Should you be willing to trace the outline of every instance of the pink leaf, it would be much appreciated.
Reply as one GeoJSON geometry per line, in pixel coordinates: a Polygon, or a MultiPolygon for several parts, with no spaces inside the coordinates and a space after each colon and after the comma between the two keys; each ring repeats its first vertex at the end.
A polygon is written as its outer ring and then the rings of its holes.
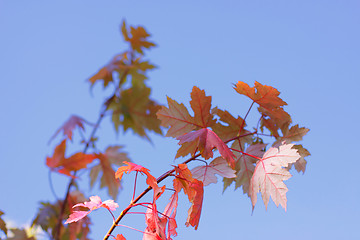
{"type": "Polygon", "coordinates": [[[158,213],[156,208],[156,204],[152,203],[154,204],[149,205],[146,213],[145,214],[145,218],[147,227],[146,228],[144,232],[143,239],[144,240],[167,240],[165,232],[167,220],[165,217],[159,218],[158,213]]]}
{"type": "Polygon", "coordinates": [[[191,170],[193,178],[197,179],[203,182],[205,187],[211,183],[216,183],[218,178],[214,175],[217,174],[223,177],[230,178],[234,178],[236,177],[235,173],[236,171],[230,168],[228,164],[224,158],[220,157],[218,157],[213,160],[209,165],[203,166],[198,166],[191,170]]]}
{"type": "Polygon", "coordinates": [[[296,149],[293,149],[293,144],[280,145],[279,149],[273,147],[266,151],[262,159],[257,162],[253,175],[250,182],[249,195],[250,195],[253,207],[253,209],[257,201],[257,194],[260,190],[266,209],[271,196],[276,206],[280,205],[286,210],[286,201],[287,203],[286,193],[288,189],[283,181],[288,179],[292,176],[287,169],[285,169],[288,165],[297,161],[300,157],[296,149]]]}
{"type": "Polygon", "coordinates": [[[107,200],[103,202],[101,200],[99,196],[91,196],[89,202],[79,203],[73,206],[73,208],[78,207],[84,207],[90,209],[87,211],[74,211],[69,217],[66,221],[65,224],[73,222],[76,222],[83,218],[87,215],[94,210],[102,207],[107,209],[110,211],[114,211],[118,207],[119,207],[117,203],[116,203],[112,200],[107,200]]]}

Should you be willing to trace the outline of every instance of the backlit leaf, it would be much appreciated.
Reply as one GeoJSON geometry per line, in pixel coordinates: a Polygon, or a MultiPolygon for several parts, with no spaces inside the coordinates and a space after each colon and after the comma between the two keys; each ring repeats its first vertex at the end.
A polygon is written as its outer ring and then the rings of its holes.
{"type": "Polygon", "coordinates": [[[93,187],[97,179],[99,174],[101,173],[100,184],[100,188],[104,188],[104,187],[108,188],[108,192],[111,197],[116,200],[121,185],[119,180],[115,178],[115,172],[113,168],[114,165],[120,166],[123,165],[124,160],[128,162],[130,161],[126,153],[119,151],[123,146],[111,146],[106,149],[104,153],[95,154],[99,160],[99,164],[91,168],[90,175],[90,180],[91,178],[90,186],[93,187]]]}
{"type": "Polygon", "coordinates": [[[285,124],[291,121],[290,115],[284,111],[283,106],[288,104],[278,97],[280,93],[278,90],[270,86],[263,85],[255,81],[255,86],[251,87],[247,84],[243,82],[239,81],[236,85],[234,89],[240,94],[247,96],[259,105],[258,111],[263,115],[263,120],[262,124],[266,127],[276,136],[278,130],[285,124]]]}
{"type": "Polygon", "coordinates": [[[190,170],[188,169],[186,164],[179,164],[175,169],[176,173],[176,177],[173,181],[174,190],[179,193],[183,189],[185,194],[187,195],[189,200],[192,204],[188,211],[188,217],[186,223],[187,226],[191,225],[191,226],[195,227],[195,231],[198,227],[202,208],[203,196],[203,183],[198,180],[193,178],[190,170]]]}
{"type": "Polygon", "coordinates": [[[72,137],[73,131],[77,126],[80,130],[85,131],[84,124],[85,123],[91,125],[93,125],[82,118],[78,116],[74,115],[72,115],[55,133],[51,138],[49,141],[49,142],[53,140],[61,131],[63,131],[63,135],[67,137],[68,139],[72,140],[72,137]]]}
{"type": "Polygon", "coordinates": [[[271,196],[276,206],[280,205],[286,210],[286,201],[287,203],[286,193],[288,189],[283,181],[288,179],[292,176],[285,168],[290,164],[296,162],[300,157],[296,149],[293,149],[293,144],[286,144],[276,148],[272,147],[266,151],[262,159],[257,162],[253,175],[250,182],[249,195],[250,195],[253,207],[254,208],[257,201],[257,194],[260,190],[266,209],[271,196]]]}
{"type": "Polygon", "coordinates": [[[150,174],[148,169],[140,165],[139,165],[129,162],[124,161],[123,163],[127,165],[128,166],[122,166],[116,171],[115,176],[117,178],[120,180],[122,179],[124,173],[128,174],[129,173],[135,171],[146,175],[147,177],[146,183],[154,190],[154,199],[157,199],[164,191],[165,190],[165,186],[161,187],[162,188],[158,187],[158,186],[156,178],[152,175],[150,174]]]}
{"type": "Polygon", "coordinates": [[[206,159],[213,157],[213,153],[212,149],[217,148],[223,158],[227,160],[228,164],[233,168],[235,167],[234,155],[227,146],[214,132],[207,128],[202,128],[202,129],[192,132],[186,134],[177,138],[179,141],[179,145],[188,142],[194,142],[199,150],[202,156],[206,159]]]}
{"type": "Polygon", "coordinates": [[[210,184],[211,183],[216,183],[218,178],[214,175],[217,174],[223,177],[231,178],[235,178],[236,177],[235,172],[236,171],[231,168],[230,168],[226,160],[221,157],[217,157],[208,165],[195,167],[195,168],[191,170],[192,174],[192,177],[199,180],[203,182],[204,186],[206,186],[210,184]]]}
{"type": "Polygon", "coordinates": [[[169,97],[167,97],[168,104],[168,108],[164,106],[158,111],[156,115],[161,121],[161,125],[165,127],[170,127],[167,132],[166,137],[175,137],[180,136],[193,130],[196,126],[193,118],[189,113],[186,107],[182,104],[177,103],[177,102],[169,97]]]}
{"type": "Polygon", "coordinates": [[[97,209],[102,207],[107,209],[110,211],[114,211],[118,207],[119,207],[117,203],[114,202],[114,200],[107,200],[103,202],[101,201],[100,197],[96,196],[91,196],[89,202],[79,203],[73,206],[73,208],[78,207],[84,207],[90,209],[87,211],[74,211],[69,217],[66,221],[65,224],[76,222],[83,218],[93,211],[97,209]]]}

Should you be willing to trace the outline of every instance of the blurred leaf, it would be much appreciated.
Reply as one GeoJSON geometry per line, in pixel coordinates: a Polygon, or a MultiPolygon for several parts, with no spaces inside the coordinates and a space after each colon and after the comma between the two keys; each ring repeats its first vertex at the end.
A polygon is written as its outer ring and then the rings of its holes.
{"type": "Polygon", "coordinates": [[[0,230],[2,230],[5,234],[6,235],[7,235],[8,229],[7,229],[5,221],[3,220],[1,216],[4,215],[4,212],[0,211],[0,230]]]}
{"type": "Polygon", "coordinates": [[[11,237],[6,238],[9,240],[33,240],[37,239],[33,237],[29,237],[27,234],[25,229],[11,228],[10,230],[13,234],[13,236],[11,237]]]}
{"type": "Polygon", "coordinates": [[[95,183],[98,179],[98,174],[102,173],[100,180],[100,188],[104,188],[104,187],[108,188],[108,192],[111,197],[116,201],[118,193],[121,186],[120,181],[115,178],[115,172],[112,165],[122,166],[124,161],[130,162],[130,159],[128,158],[126,153],[120,151],[124,146],[109,146],[105,151],[105,153],[101,153],[97,154],[99,160],[99,164],[93,167],[90,172],[90,180],[91,178],[90,186],[93,187],[95,183]]]}
{"type": "Polygon", "coordinates": [[[156,118],[156,113],[160,107],[160,106],[149,98],[150,94],[150,88],[144,87],[132,87],[121,92],[121,96],[110,103],[109,107],[112,111],[112,120],[114,124],[116,131],[119,131],[119,127],[122,126],[125,132],[129,129],[131,129],[140,136],[144,137],[149,138],[145,130],[150,130],[155,132],[161,135],[162,132],[160,128],[160,121],[156,118]]]}

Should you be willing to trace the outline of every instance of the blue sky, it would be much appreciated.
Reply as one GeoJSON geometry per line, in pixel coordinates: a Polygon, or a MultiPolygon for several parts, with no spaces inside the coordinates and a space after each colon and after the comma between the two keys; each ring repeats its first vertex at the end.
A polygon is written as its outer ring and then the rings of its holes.
{"type": "MultiPolygon", "coordinates": [[[[360,195],[358,173],[360,166],[358,155],[359,131],[357,126],[360,116],[358,104],[360,67],[359,1],[231,1],[95,1],[0,1],[0,64],[1,68],[0,121],[0,184],[1,188],[0,209],[5,212],[6,218],[20,224],[31,221],[37,209],[39,201],[54,201],[48,182],[48,171],[44,159],[53,152],[54,145],[46,144],[54,132],[71,114],[77,114],[92,122],[96,120],[101,103],[107,95],[98,84],[91,93],[86,80],[115,55],[126,47],[119,33],[119,26],[123,18],[130,24],[145,26],[159,46],[146,54],[159,68],[150,73],[149,85],[153,88],[152,97],[161,103],[165,103],[167,95],[180,102],[188,103],[191,89],[195,85],[213,96],[213,105],[227,109],[234,114],[244,115],[251,101],[235,93],[231,85],[240,80],[252,84],[255,80],[277,88],[288,105],[286,109],[292,116],[294,122],[311,129],[302,143],[311,153],[305,175],[296,174],[288,182],[288,208],[286,213],[271,202],[267,211],[259,202],[252,216],[250,200],[240,191],[228,190],[222,195],[222,184],[210,186],[205,190],[205,200],[199,230],[184,227],[188,205],[180,205],[178,239],[264,239],[360,239],[358,230],[360,209],[358,202],[360,195]]],[[[109,120],[105,120],[99,132],[100,147],[117,144],[126,145],[126,149],[133,161],[148,167],[156,177],[173,165],[177,144],[174,140],[152,135],[153,145],[130,134],[115,136],[109,120]]],[[[93,212],[93,226],[91,236],[95,239],[102,238],[112,221],[105,211],[93,212]]],[[[53,181],[58,195],[63,196],[68,180],[53,173],[53,181]]],[[[119,206],[126,206],[132,186],[132,177],[119,197],[119,206]]],[[[129,217],[125,223],[142,227],[143,217],[129,217]]],[[[124,229],[127,239],[141,239],[141,234],[124,229]]],[[[108,199],[106,192],[93,189],[89,195],[99,195],[104,199],[108,199]]],[[[249,125],[257,124],[255,112],[249,116],[249,125]]],[[[82,188],[87,191],[90,187],[83,183],[82,188]]]]}

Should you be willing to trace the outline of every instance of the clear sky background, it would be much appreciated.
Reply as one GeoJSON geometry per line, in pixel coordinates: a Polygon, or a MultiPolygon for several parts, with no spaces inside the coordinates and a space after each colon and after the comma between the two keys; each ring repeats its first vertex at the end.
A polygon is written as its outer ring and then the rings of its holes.
{"type": "MultiPolygon", "coordinates": [[[[286,109],[292,116],[294,122],[311,129],[302,144],[311,151],[305,175],[292,172],[295,176],[285,183],[289,187],[287,212],[270,202],[267,212],[260,200],[251,216],[251,201],[239,190],[228,190],[222,195],[222,183],[206,188],[200,225],[197,231],[184,226],[188,204],[181,204],[179,208],[178,239],[360,239],[359,226],[360,207],[359,168],[359,90],[360,64],[359,1],[308,0],[296,1],[112,1],[80,1],[0,0],[0,188],[0,209],[5,212],[6,219],[20,225],[31,222],[41,201],[55,201],[48,182],[48,169],[45,165],[45,157],[51,154],[59,139],[48,145],[48,140],[59,126],[72,114],[77,114],[92,122],[96,121],[100,106],[106,95],[99,84],[90,92],[86,80],[126,47],[119,33],[119,26],[123,18],[133,25],[144,25],[159,46],[147,53],[148,58],[160,68],[151,72],[148,84],[153,88],[152,97],[161,103],[166,103],[166,95],[188,104],[192,87],[196,85],[213,97],[213,105],[243,116],[250,104],[249,100],[237,94],[232,88],[232,84],[240,80],[252,85],[255,80],[277,88],[288,105],[286,109]]],[[[151,135],[153,144],[128,134],[115,136],[110,121],[106,118],[98,133],[102,149],[109,145],[122,144],[134,162],[147,166],[156,177],[173,165],[177,143],[172,139],[151,135]]],[[[93,222],[91,237],[100,240],[107,231],[112,221],[106,212],[98,210],[91,215],[93,222]]],[[[63,199],[67,178],[52,173],[57,195],[63,199]]],[[[119,196],[119,205],[127,206],[134,176],[129,176],[123,192],[119,196]]],[[[128,218],[124,223],[144,229],[142,216],[128,218]]],[[[123,232],[128,239],[142,239],[142,234],[129,230],[118,229],[117,233],[123,232]]],[[[87,195],[98,195],[105,199],[109,198],[106,193],[95,188],[87,195]]],[[[256,125],[257,115],[254,111],[249,118],[249,126],[256,125]]],[[[83,183],[82,189],[89,190],[89,186],[83,183]]]]}

